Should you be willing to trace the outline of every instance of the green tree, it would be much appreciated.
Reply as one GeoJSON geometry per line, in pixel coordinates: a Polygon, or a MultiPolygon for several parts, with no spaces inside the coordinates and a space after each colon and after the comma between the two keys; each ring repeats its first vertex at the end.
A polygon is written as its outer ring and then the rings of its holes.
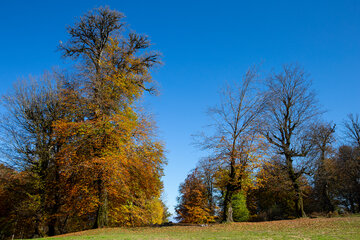
{"type": "Polygon", "coordinates": [[[232,200],[233,218],[235,222],[244,222],[249,220],[250,215],[249,211],[247,207],[246,200],[246,195],[242,192],[238,192],[233,196],[232,200]]]}

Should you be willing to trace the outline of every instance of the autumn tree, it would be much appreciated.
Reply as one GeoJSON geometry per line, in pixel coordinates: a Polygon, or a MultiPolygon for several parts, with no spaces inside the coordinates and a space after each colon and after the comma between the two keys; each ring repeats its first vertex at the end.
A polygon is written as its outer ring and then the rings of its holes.
{"type": "Polygon", "coordinates": [[[359,148],[350,146],[343,146],[339,147],[335,161],[334,167],[335,171],[335,176],[338,182],[336,183],[337,196],[340,201],[341,205],[345,207],[346,210],[353,213],[360,212],[360,153],[359,148]]]}
{"type": "Polygon", "coordinates": [[[42,217],[39,212],[38,195],[37,189],[32,177],[28,172],[19,172],[8,166],[0,164],[0,239],[21,238],[29,238],[35,236],[39,236],[38,228],[39,221],[35,221],[40,217],[42,217]]]}
{"type": "MultiPolygon", "coordinates": [[[[137,100],[141,98],[145,92],[155,93],[150,73],[151,68],[159,63],[159,55],[148,50],[150,43],[147,37],[131,32],[126,36],[122,13],[105,8],[99,8],[84,15],[73,27],[69,27],[70,40],[60,46],[65,56],[77,60],[76,68],[63,74],[45,74],[42,78],[18,84],[13,92],[3,97],[2,102],[7,111],[1,120],[1,149],[10,170],[4,167],[9,183],[1,187],[0,194],[9,196],[9,201],[0,201],[0,211],[5,212],[7,233],[20,224],[28,231],[19,237],[42,236],[108,225],[131,225],[158,224],[166,217],[165,208],[160,199],[162,187],[161,178],[165,162],[162,143],[156,139],[156,131],[151,116],[141,109],[137,100]],[[7,210],[1,208],[12,199],[17,199],[17,203],[9,206],[7,210]]],[[[1,220],[1,235],[3,229],[1,220]]]]}
{"type": "MultiPolygon", "coordinates": [[[[148,37],[131,32],[125,37],[125,25],[123,21],[124,16],[119,12],[105,8],[99,8],[87,13],[76,22],[73,27],[68,27],[69,40],[60,47],[65,57],[70,57],[79,61],[76,76],[63,91],[63,107],[72,111],[56,123],[56,133],[64,140],[62,150],[59,155],[59,160],[63,165],[64,171],[63,176],[68,184],[69,192],[66,205],[69,211],[75,214],[94,216],[93,228],[116,224],[123,223],[124,212],[130,211],[132,215],[142,219],[148,201],[160,197],[162,168],[164,161],[163,144],[153,139],[154,134],[152,122],[136,106],[136,101],[146,92],[154,93],[155,89],[150,74],[150,69],[159,63],[159,54],[147,51],[150,45],[148,37]]],[[[130,221],[137,225],[144,222],[132,219],[130,221]]]]}
{"type": "Polygon", "coordinates": [[[336,164],[337,176],[343,183],[338,186],[338,190],[344,205],[352,212],[360,212],[360,145],[360,123],[358,115],[349,114],[347,119],[344,123],[346,140],[352,145],[348,146],[341,146],[339,149],[336,160],[336,164]]]}
{"type": "Polygon", "coordinates": [[[209,208],[208,207],[207,196],[206,198],[207,190],[201,177],[200,177],[197,169],[194,169],[186,178],[183,184],[181,184],[179,189],[180,195],[178,199],[178,205],[176,206],[177,220],[184,223],[206,223],[214,221],[214,216],[212,216],[209,208]]]}
{"type": "Polygon", "coordinates": [[[249,69],[243,77],[241,85],[228,86],[224,91],[222,95],[222,101],[219,107],[211,108],[210,113],[214,120],[215,135],[211,136],[204,136],[202,146],[206,149],[213,151],[213,158],[220,162],[222,173],[221,181],[224,195],[223,198],[222,220],[228,222],[233,222],[231,201],[234,193],[242,189],[251,171],[256,165],[257,160],[256,151],[259,144],[257,132],[258,124],[258,119],[263,108],[263,102],[262,97],[256,88],[257,72],[255,67],[249,69]]]}
{"type": "MultiPolygon", "coordinates": [[[[288,174],[286,165],[285,165],[284,161],[280,155],[274,155],[270,160],[263,163],[260,169],[257,173],[257,188],[251,189],[248,195],[248,200],[253,201],[249,209],[255,220],[273,220],[293,218],[296,213],[296,206],[295,208],[296,196],[292,182],[288,174]]],[[[309,186],[305,177],[303,176],[298,179],[300,189],[303,192],[309,192],[309,186]]]]}
{"type": "Polygon", "coordinates": [[[302,68],[296,65],[284,65],[281,72],[272,74],[267,81],[267,109],[263,125],[263,134],[274,149],[276,154],[280,154],[285,162],[286,170],[291,181],[296,195],[295,199],[296,211],[296,217],[302,217],[306,216],[304,210],[303,201],[303,197],[300,185],[299,180],[307,170],[308,164],[308,154],[312,147],[309,143],[307,134],[308,130],[312,123],[320,113],[317,104],[314,93],[310,89],[310,82],[306,74],[302,68]]]}

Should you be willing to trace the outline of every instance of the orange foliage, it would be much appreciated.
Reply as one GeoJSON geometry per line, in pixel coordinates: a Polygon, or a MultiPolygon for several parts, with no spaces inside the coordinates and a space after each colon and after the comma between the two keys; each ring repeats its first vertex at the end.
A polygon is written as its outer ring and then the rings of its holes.
{"type": "MultiPolygon", "coordinates": [[[[120,223],[126,225],[127,221],[118,214],[119,210],[129,211],[135,216],[139,212],[145,211],[147,202],[160,197],[162,186],[161,179],[164,162],[163,144],[153,138],[153,126],[149,119],[142,115],[140,110],[136,108],[135,102],[143,95],[144,91],[152,91],[145,85],[153,82],[148,70],[158,62],[158,54],[148,54],[138,55],[139,51],[148,48],[150,44],[146,37],[131,33],[128,37],[122,36],[115,30],[122,28],[120,22],[122,15],[118,12],[103,8],[99,8],[83,17],[69,32],[72,38],[67,45],[61,47],[68,56],[76,55],[82,57],[81,80],[75,79],[66,84],[61,94],[62,108],[68,110],[66,116],[55,124],[55,135],[60,138],[62,147],[56,159],[61,167],[61,175],[63,179],[64,187],[67,191],[64,207],[69,214],[80,215],[90,214],[96,217],[94,227],[120,223]],[[101,34],[93,36],[83,29],[91,29],[92,32],[109,31],[108,35],[101,34]],[[102,29],[98,28],[100,24],[105,24],[102,29]],[[93,41],[103,44],[89,44],[93,41]],[[84,49],[83,44],[89,48],[84,49]]],[[[135,225],[143,224],[148,220],[138,220],[135,225]]]]}
{"type": "Polygon", "coordinates": [[[185,223],[205,223],[214,222],[214,217],[210,213],[210,209],[208,209],[206,195],[206,189],[204,184],[198,174],[197,168],[192,173],[188,175],[184,183],[180,187],[180,192],[179,205],[175,208],[178,215],[177,219],[185,223]]]}

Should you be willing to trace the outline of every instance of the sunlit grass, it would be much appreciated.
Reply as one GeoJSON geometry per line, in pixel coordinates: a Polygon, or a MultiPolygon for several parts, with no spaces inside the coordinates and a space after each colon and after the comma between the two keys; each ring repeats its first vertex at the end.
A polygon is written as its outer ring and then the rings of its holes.
{"type": "Polygon", "coordinates": [[[68,234],[56,237],[56,239],[74,239],[78,240],[85,239],[127,239],[131,240],[150,239],[238,239],[324,239],[360,239],[360,216],[355,216],[351,217],[323,218],[312,219],[306,218],[302,219],[252,223],[217,224],[205,227],[197,226],[180,226],[158,227],[124,228],[109,228],[92,230],[68,234]]]}

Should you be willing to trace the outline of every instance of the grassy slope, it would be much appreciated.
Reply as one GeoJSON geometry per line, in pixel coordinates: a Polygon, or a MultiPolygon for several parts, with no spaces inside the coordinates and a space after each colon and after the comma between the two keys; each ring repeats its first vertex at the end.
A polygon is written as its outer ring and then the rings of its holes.
{"type": "Polygon", "coordinates": [[[92,230],[58,236],[55,240],[66,239],[66,240],[73,239],[79,240],[82,239],[127,239],[131,240],[136,239],[327,239],[360,239],[360,216],[354,217],[328,218],[287,220],[270,222],[248,223],[218,224],[206,227],[188,226],[154,227],[132,228],[112,228],[92,230]]]}

